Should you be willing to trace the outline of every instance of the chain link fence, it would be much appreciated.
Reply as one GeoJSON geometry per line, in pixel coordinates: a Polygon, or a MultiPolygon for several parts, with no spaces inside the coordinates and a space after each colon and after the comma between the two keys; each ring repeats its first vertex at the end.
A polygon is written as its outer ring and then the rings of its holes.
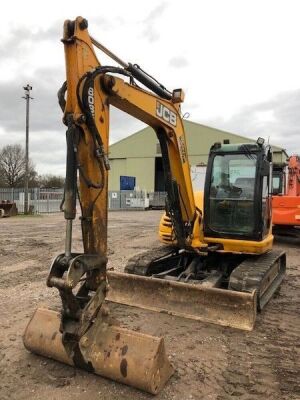
{"type": "MultiPolygon", "coordinates": [[[[128,210],[151,209],[164,209],[166,197],[166,192],[129,191],[109,191],[108,196],[108,206],[109,210],[128,210]]],[[[63,199],[63,189],[49,189],[33,188],[28,191],[29,200],[28,198],[29,210],[33,213],[39,214],[42,213],[52,213],[59,212],[61,203],[63,199]]],[[[19,214],[24,212],[24,188],[0,188],[0,206],[2,202],[16,203],[19,214]]]]}

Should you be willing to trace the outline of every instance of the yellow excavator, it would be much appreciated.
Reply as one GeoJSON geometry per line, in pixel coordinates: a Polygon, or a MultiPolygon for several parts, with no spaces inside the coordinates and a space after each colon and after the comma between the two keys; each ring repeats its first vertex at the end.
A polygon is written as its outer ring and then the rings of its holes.
{"type": "Polygon", "coordinates": [[[141,389],[156,394],[161,390],[173,372],[165,352],[163,339],[122,328],[110,317],[107,307],[110,301],[238,328],[251,330],[254,325],[257,309],[262,309],[279,286],[285,274],[285,253],[272,251],[270,183],[272,152],[259,138],[256,143],[235,145],[216,143],[210,150],[204,194],[193,192],[183,122],[180,109],[184,96],[182,89],[170,91],[135,64],[126,63],[88,34],[88,22],[80,16],[75,21],[65,20],[63,40],[65,51],[67,79],[58,93],[59,103],[64,113],[63,121],[67,127],[66,137],[67,151],[64,214],[66,221],[65,251],[54,259],[47,280],[47,285],[58,289],[62,303],[61,312],[38,308],[29,322],[24,335],[24,346],[31,351],[141,389]],[[164,246],[137,255],[129,260],[124,273],[106,270],[107,258],[107,201],[109,161],[108,149],[110,104],[153,127],[161,147],[167,196],[166,210],[161,220],[159,233],[164,246]],[[83,254],[72,252],[72,222],[76,216],[76,198],[80,205],[83,246],[83,254]],[[96,56],[94,46],[100,49],[118,63],[119,67],[101,65],[96,56]]]}

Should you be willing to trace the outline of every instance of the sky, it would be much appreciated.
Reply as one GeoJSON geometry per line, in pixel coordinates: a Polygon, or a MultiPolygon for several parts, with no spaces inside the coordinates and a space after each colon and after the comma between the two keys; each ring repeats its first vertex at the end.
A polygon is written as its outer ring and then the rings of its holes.
{"type": "MultiPolygon", "coordinates": [[[[65,174],[65,126],[61,123],[62,114],[57,102],[57,91],[65,79],[64,50],[61,41],[64,19],[74,19],[78,14],[89,20],[89,33],[125,61],[138,64],[165,85],[168,89],[183,88],[186,95],[182,108],[183,114],[189,115],[190,120],[252,138],[263,137],[272,144],[285,148],[289,154],[300,153],[300,54],[299,49],[300,27],[299,21],[300,5],[299,0],[159,0],[144,1],[138,0],[90,1],[86,2],[74,0],[56,1],[16,0],[1,4],[0,48],[0,146],[18,143],[25,144],[25,102],[23,98],[23,86],[29,83],[33,86],[30,113],[30,156],[40,174],[65,174]]],[[[110,143],[114,143],[144,127],[141,122],[113,108],[111,115],[110,143]]],[[[96,50],[102,65],[113,63],[96,50]]]]}

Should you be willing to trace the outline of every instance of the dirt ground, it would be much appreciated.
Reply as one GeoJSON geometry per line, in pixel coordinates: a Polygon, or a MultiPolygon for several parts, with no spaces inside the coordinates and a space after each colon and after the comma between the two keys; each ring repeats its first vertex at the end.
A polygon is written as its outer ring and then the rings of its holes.
{"type": "MultiPolygon", "coordinates": [[[[197,322],[122,306],[112,306],[112,313],[121,320],[123,326],[129,326],[156,335],[165,337],[167,351],[176,372],[161,394],[156,399],[172,399],[176,400],[195,399],[239,399],[243,400],[262,399],[280,399],[293,400],[300,399],[300,353],[299,346],[300,324],[300,242],[283,239],[275,246],[286,250],[288,263],[287,275],[280,292],[258,317],[254,332],[246,332],[197,322]]],[[[153,396],[80,370],[31,354],[23,348],[22,335],[30,317],[37,306],[58,304],[58,290],[46,288],[45,280],[52,258],[64,249],[64,228],[63,215],[59,215],[0,219],[0,400],[13,399],[54,400],[88,400],[151,399],[153,396]]],[[[110,212],[109,217],[109,265],[121,271],[129,257],[157,243],[157,229],[161,211],[143,212],[110,212]]],[[[75,227],[74,250],[81,250],[79,223],[75,227]]]]}

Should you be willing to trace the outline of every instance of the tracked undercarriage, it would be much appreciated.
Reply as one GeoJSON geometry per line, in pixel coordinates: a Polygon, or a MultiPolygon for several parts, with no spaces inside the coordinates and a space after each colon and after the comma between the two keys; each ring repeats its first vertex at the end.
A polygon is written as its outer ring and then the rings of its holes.
{"type": "Polygon", "coordinates": [[[259,256],[240,255],[228,253],[215,252],[200,256],[192,252],[175,250],[171,247],[164,246],[147,251],[131,258],[125,268],[125,274],[110,272],[108,276],[111,289],[108,296],[109,300],[116,302],[189,318],[247,330],[253,329],[256,317],[256,310],[260,311],[266,305],[280,285],[284,277],[286,266],[286,257],[284,252],[272,251],[259,256]]]}

